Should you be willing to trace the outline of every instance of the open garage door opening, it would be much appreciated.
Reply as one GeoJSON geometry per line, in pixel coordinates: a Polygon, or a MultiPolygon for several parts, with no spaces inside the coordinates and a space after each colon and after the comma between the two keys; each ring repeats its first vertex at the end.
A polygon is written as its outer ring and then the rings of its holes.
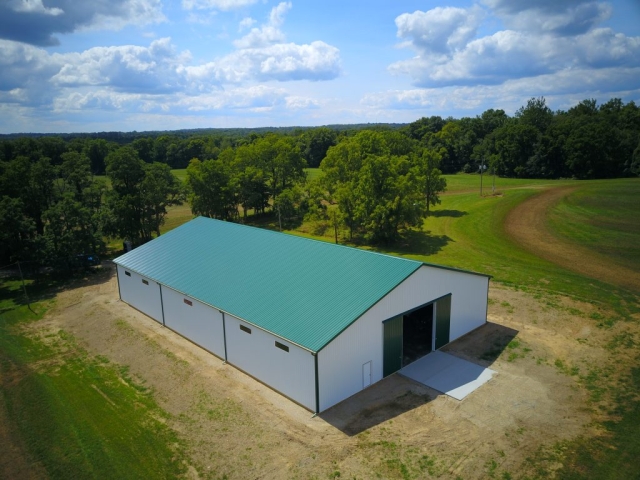
{"type": "Polygon", "coordinates": [[[439,349],[449,342],[450,330],[451,295],[446,295],[438,300],[406,313],[395,317],[383,322],[383,376],[387,376],[397,371],[423,357],[435,349],[439,349]]]}
{"type": "Polygon", "coordinates": [[[403,348],[402,363],[401,368],[421,358],[432,351],[433,332],[434,304],[430,304],[403,316],[403,348]]]}

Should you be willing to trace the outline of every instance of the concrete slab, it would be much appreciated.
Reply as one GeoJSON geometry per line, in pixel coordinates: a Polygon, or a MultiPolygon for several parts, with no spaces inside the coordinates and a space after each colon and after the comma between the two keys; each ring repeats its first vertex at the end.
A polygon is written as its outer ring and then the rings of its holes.
{"type": "Polygon", "coordinates": [[[459,400],[464,398],[480,386],[490,380],[496,372],[492,370],[443,352],[435,351],[408,365],[399,371],[400,374],[459,400]]]}

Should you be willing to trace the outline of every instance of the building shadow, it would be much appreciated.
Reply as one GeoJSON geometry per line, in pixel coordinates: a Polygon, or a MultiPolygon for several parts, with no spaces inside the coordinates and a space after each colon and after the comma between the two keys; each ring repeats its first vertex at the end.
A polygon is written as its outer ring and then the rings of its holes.
{"type": "Polygon", "coordinates": [[[512,328],[488,321],[484,325],[451,343],[442,348],[443,352],[449,353],[482,366],[487,367],[491,366],[500,355],[507,349],[509,344],[517,335],[519,331],[512,328]]]}
{"type": "MultiPolygon", "coordinates": [[[[427,404],[444,394],[397,372],[389,376],[321,413],[319,417],[348,436],[353,436],[390,420],[398,416],[427,404]]],[[[486,324],[442,348],[442,351],[469,361],[481,367],[490,367],[519,332],[514,329],[488,321],[486,324]]],[[[470,372],[468,378],[460,379],[458,383],[471,381],[477,378],[475,370],[470,372]]]]}
{"type": "Polygon", "coordinates": [[[319,417],[348,436],[353,436],[426,404],[441,394],[435,390],[415,382],[410,379],[398,374],[392,374],[368,388],[358,393],[321,413],[319,417]]]}

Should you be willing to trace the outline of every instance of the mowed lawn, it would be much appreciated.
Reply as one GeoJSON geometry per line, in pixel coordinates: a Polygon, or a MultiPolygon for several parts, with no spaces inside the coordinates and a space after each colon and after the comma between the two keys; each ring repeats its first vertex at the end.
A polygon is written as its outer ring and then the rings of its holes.
{"type": "MultiPolygon", "coordinates": [[[[0,438],[7,442],[0,456],[7,456],[0,463],[0,478],[109,478],[128,479],[174,478],[184,474],[188,466],[182,443],[165,422],[167,414],[158,407],[151,393],[144,387],[130,378],[125,367],[113,365],[105,358],[88,354],[63,330],[47,332],[28,332],[28,324],[43,317],[54,301],[45,299],[32,303],[31,310],[24,304],[20,282],[4,279],[0,286],[0,395],[0,438]]],[[[32,296],[46,295],[55,288],[64,288],[65,284],[51,284],[38,291],[33,285],[29,287],[32,296]]]]}
{"type": "MultiPolygon", "coordinates": [[[[126,369],[116,367],[103,358],[89,356],[64,331],[52,332],[39,339],[23,332],[30,322],[43,316],[52,301],[44,299],[33,306],[35,315],[20,302],[19,283],[4,281],[0,287],[0,412],[0,421],[11,419],[6,430],[15,439],[23,463],[56,478],[171,478],[185,474],[186,454],[175,434],[161,421],[165,415],[145,388],[129,378],[126,369]]],[[[556,295],[567,295],[601,306],[608,318],[594,318],[594,328],[606,328],[607,322],[635,322],[640,309],[638,294],[575,273],[528,253],[504,234],[504,221],[509,211],[545,188],[574,184],[576,188],[565,200],[550,210],[548,225],[555,234],[627,266],[638,268],[640,179],[600,180],[596,181],[496,179],[497,195],[491,195],[491,176],[485,176],[485,196],[479,197],[479,175],[446,175],[449,189],[419,230],[408,232],[398,245],[374,248],[379,251],[429,262],[472,270],[493,275],[493,281],[551,300],[556,295]]],[[[610,409],[616,421],[601,424],[604,435],[596,439],[582,438],[562,446],[568,466],[558,472],[558,478],[632,478],[637,475],[634,459],[640,458],[640,403],[637,396],[640,388],[640,369],[634,369],[624,383],[616,386],[616,403],[610,409]]],[[[189,204],[170,208],[163,233],[192,219],[189,204]]],[[[594,388],[604,388],[610,380],[593,378],[594,388]]],[[[625,343],[632,353],[640,339],[628,338],[625,343]]],[[[323,237],[312,237],[333,242],[332,232],[323,237]]],[[[318,169],[309,169],[309,176],[321,175],[318,169]]],[[[340,232],[340,241],[345,244],[346,232],[340,232]]],[[[174,172],[180,178],[184,178],[183,171],[174,172]]]]}
{"type": "MultiPolygon", "coordinates": [[[[628,292],[608,284],[587,278],[531,254],[512,241],[504,232],[504,219],[511,209],[544,189],[562,186],[575,186],[576,190],[550,212],[549,227],[555,234],[610,257],[613,262],[640,268],[640,222],[638,222],[640,206],[640,179],[622,179],[590,181],[494,178],[490,175],[483,175],[483,197],[480,196],[480,176],[476,174],[445,175],[448,190],[441,196],[441,204],[433,207],[421,230],[407,232],[401,242],[391,246],[362,247],[432,263],[477,271],[491,275],[495,281],[522,289],[541,290],[570,295],[580,299],[613,306],[623,314],[635,313],[635,302],[628,292]],[[491,192],[495,180],[495,195],[491,192]]],[[[194,218],[189,205],[185,204],[168,208],[165,225],[160,229],[164,233],[194,218]]],[[[332,228],[322,236],[312,235],[304,225],[288,233],[326,241],[334,241],[332,228]]],[[[317,178],[323,174],[320,169],[305,169],[309,179],[317,178]]],[[[184,181],[187,170],[171,170],[177,177],[184,181]]],[[[339,241],[347,244],[347,230],[340,230],[339,241]]],[[[111,243],[117,248],[122,243],[117,240],[111,243]]],[[[260,226],[267,226],[264,219],[260,226]]]]}
{"type": "Polygon", "coordinates": [[[549,225],[555,234],[562,238],[578,243],[608,258],[613,262],[640,271],[640,183],[637,178],[612,181],[597,181],[591,182],[571,193],[550,212],[549,225]]]}

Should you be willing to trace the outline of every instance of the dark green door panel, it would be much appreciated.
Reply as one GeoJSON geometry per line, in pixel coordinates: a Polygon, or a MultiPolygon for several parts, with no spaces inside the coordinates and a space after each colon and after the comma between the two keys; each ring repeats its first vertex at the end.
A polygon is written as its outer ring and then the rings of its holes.
{"type": "Polygon", "coordinates": [[[401,315],[383,322],[383,376],[385,377],[399,370],[402,366],[403,329],[403,316],[401,315]]]}
{"type": "Polygon", "coordinates": [[[435,348],[438,349],[449,343],[450,331],[451,298],[450,294],[444,297],[443,297],[436,302],[436,329],[435,348]]]}

